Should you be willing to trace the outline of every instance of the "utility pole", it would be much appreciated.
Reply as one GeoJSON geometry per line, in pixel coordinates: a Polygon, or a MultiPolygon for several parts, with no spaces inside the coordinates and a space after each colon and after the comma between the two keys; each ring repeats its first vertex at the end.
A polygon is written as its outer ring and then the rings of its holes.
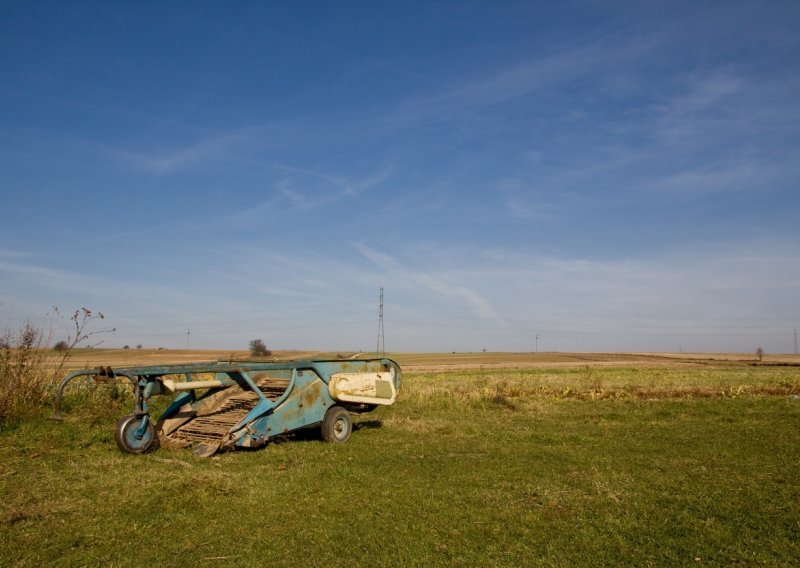
{"type": "Polygon", "coordinates": [[[795,328],[794,331],[794,354],[797,355],[798,353],[798,339],[797,328],[795,328]]]}
{"type": "Polygon", "coordinates": [[[378,320],[378,331],[376,352],[385,355],[384,321],[384,290],[382,286],[380,288],[379,315],[378,320]]]}
{"type": "Polygon", "coordinates": [[[535,337],[535,353],[538,353],[538,333],[535,337]]]}
{"type": "Polygon", "coordinates": [[[187,349],[191,348],[190,347],[190,330],[187,329],[187,349]]]}

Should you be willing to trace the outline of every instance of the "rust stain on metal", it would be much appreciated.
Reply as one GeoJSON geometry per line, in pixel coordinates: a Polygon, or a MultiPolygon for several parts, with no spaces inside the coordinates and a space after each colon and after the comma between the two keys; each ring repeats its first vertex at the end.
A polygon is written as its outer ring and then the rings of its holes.
{"type": "Polygon", "coordinates": [[[400,366],[388,359],[354,360],[307,360],[286,363],[244,362],[235,365],[219,362],[116,368],[104,367],[74,371],[65,376],[59,384],[56,396],[54,419],[61,419],[61,402],[64,389],[74,379],[85,377],[101,382],[124,378],[133,384],[134,412],[119,421],[115,441],[122,452],[140,454],[156,449],[159,439],[164,447],[194,446],[195,454],[207,456],[225,448],[262,446],[278,432],[287,433],[297,429],[320,425],[325,439],[330,441],[326,433],[331,427],[330,415],[342,420],[352,412],[357,413],[369,411],[379,404],[392,404],[399,381],[400,366]],[[176,397],[156,422],[150,416],[152,396],[172,393],[176,397]],[[357,400],[338,391],[354,390],[357,400]],[[338,381],[351,383],[337,388],[338,381]]]}
{"type": "Polygon", "coordinates": [[[323,383],[317,379],[303,391],[300,404],[310,406],[314,404],[318,400],[321,395],[323,383]]]}

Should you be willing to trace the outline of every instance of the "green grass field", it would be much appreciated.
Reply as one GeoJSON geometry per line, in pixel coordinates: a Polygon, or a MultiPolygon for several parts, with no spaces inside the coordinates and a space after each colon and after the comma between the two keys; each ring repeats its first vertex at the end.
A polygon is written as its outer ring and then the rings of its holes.
{"type": "Polygon", "coordinates": [[[204,460],[183,449],[133,457],[119,453],[113,441],[114,416],[127,410],[100,392],[88,407],[72,409],[63,424],[34,419],[2,426],[0,448],[0,565],[179,566],[335,566],[460,565],[464,566],[685,565],[798,565],[800,554],[800,369],[718,363],[695,366],[627,366],[621,365],[407,371],[397,405],[357,418],[357,431],[345,446],[326,445],[309,432],[253,452],[235,452],[204,460]]]}

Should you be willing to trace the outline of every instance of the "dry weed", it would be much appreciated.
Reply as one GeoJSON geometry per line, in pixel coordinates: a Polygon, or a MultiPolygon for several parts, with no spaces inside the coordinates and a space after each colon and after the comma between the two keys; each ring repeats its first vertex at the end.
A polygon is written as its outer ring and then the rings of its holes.
{"type": "Polygon", "coordinates": [[[53,355],[49,350],[43,349],[44,339],[41,332],[28,322],[24,324],[17,334],[6,332],[0,350],[0,419],[22,417],[35,408],[40,407],[51,391],[54,378],[52,373],[53,355]]]}
{"type": "MultiPolygon", "coordinates": [[[[75,347],[97,335],[114,330],[106,329],[95,331],[88,330],[93,322],[104,319],[103,313],[94,313],[86,308],[80,308],[69,319],[70,325],[74,330],[74,334],[68,335],[67,340],[58,342],[55,349],[51,349],[52,331],[46,334],[29,322],[25,322],[16,333],[8,331],[0,338],[0,420],[17,419],[39,412],[50,401],[61,378],[64,369],[75,347]]],[[[115,386],[112,390],[104,391],[100,398],[111,400],[115,404],[121,395],[115,386]]],[[[98,396],[93,387],[88,393],[92,397],[98,396]]],[[[54,308],[52,314],[61,319],[58,309],[54,308]]]]}

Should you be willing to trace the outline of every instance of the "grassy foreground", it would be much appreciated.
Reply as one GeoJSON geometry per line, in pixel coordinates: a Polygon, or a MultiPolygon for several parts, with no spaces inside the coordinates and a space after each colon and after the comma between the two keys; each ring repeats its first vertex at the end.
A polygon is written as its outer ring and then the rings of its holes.
{"type": "Polygon", "coordinates": [[[358,419],[358,429],[347,444],[335,448],[309,436],[297,437],[256,452],[237,452],[202,461],[187,451],[162,451],[139,457],[119,454],[113,442],[114,418],[107,412],[73,410],[64,423],[30,420],[2,427],[0,442],[0,565],[206,566],[487,565],[796,565],[800,560],[800,381],[797,368],[748,368],[719,366],[694,369],[624,368],[502,369],[406,374],[398,404],[358,419]]]}

